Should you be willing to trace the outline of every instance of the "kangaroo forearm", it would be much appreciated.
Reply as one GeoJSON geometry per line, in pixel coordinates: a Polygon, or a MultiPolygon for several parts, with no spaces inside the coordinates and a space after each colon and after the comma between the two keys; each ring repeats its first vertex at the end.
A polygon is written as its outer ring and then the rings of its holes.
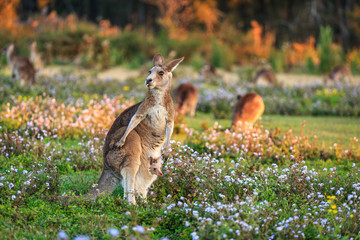
{"type": "Polygon", "coordinates": [[[124,141],[125,141],[126,138],[131,131],[144,119],[144,115],[140,114],[135,114],[132,118],[121,140],[124,141]]]}
{"type": "Polygon", "coordinates": [[[169,146],[170,139],[173,132],[173,128],[174,124],[172,123],[170,123],[166,125],[166,139],[164,147],[165,153],[166,154],[168,154],[169,146]]]}

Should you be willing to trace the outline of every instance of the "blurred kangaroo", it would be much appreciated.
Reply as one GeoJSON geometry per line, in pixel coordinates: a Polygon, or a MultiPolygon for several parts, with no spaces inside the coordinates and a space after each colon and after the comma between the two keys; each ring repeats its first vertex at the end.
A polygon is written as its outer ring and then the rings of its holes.
{"type": "Polygon", "coordinates": [[[37,45],[36,41],[33,41],[30,46],[30,60],[34,66],[37,71],[43,69],[43,65],[40,54],[39,54],[37,49],[37,45]]]}
{"type": "Polygon", "coordinates": [[[169,141],[173,131],[175,114],[174,104],[170,94],[172,78],[172,73],[184,58],[176,59],[165,64],[162,56],[158,54],[153,57],[153,65],[145,82],[148,91],[144,101],[138,103],[128,108],[117,117],[110,129],[105,139],[103,150],[104,169],[98,182],[98,186],[89,192],[85,197],[94,199],[104,192],[111,193],[120,182],[124,188],[124,195],[128,202],[135,204],[135,195],[145,198],[147,194],[147,189],[156,178],[156,177],[149,172],[149,160],[158,158],[161,154],[161,148],[164,147],[164,155],[165,161],[168,156],[169,150],[169,141]]]}
{"type": "Polygon", "coordinates": [[[261,69],[257,71],[255,75],[254,82],[257,84],[262,83],[261,80],[267,84],[276,85],[276,77],[274,73],[271,69],[261,69]]]}
{"type": "Polygon", "coordinates": [[[209,64],[204,64],[201,68],[199,74],[199,79],[201,80],[213,78],[217,77],[216,69],[213,65],[209,64]]]}
{"type": "Polygon", "coordinates": [[[198,100],[198,91],[197,87],[196,87],[190,83],[182,83],[174,89],[174,93],[176,104],[176,113],[184,115],[190,112],[190,116],[195,116],[195,112],[198,100]]]}
{"type": "Polygon", "coordinates": [[[343,81],[348,81],[352,84],[354,84],[354,80],[350,68],[344,65],[340,65],[336,67],[329,73],[329,75],[324,77],[324,83],[326,84],[331,81],[333,82],[340,83],[343,81]]]}
{"type": "Polygon", "coordinates": [[[263,100],[260,95],[259,95],[255,93],[249,93],[242,97],[239,94],[238,99],[238,101],[236,105],[233,117],[233,121],[232,126],[236,126],[239,122],[243,122],[241,123],[247,122],[252,125],[263,114],[265,107],[263,100]]]}
{"type": "Polygon", "coordinates": [[[31,62],[27,58],[20,56],[15,55],[14,43],[11,43],[6,50],[7,60],[10,66],[12,73],[12,78],[17,79],[23,80],[32,84],[36,83],[35,82],[35,70],[31,62]]]}

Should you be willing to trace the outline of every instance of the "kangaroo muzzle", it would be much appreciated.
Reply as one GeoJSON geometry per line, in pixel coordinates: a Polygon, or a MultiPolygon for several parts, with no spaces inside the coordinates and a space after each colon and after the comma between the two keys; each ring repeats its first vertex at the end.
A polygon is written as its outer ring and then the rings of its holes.
{"type": "Polygon", "coordinates": [[[153,85],[153,81],[150,77],[149,79],[146,79],[145,83],[147,87],[152,86],[153,85]]]}

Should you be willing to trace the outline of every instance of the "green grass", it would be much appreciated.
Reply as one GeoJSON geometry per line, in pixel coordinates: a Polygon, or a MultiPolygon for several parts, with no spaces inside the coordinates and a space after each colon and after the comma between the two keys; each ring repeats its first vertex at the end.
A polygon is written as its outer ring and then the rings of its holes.
{"type": "Polygon", "coordinates": [[[302,130],[305,135],[312,136],[317,136],[320,143],[324,142],[325,146],[329,146],[335,143],[340,144],[347,146],[351,141],[354,137],[360,138],[360,118],[350,117],[342,117],[324,116],[320,117],[308,116],[292,116],[266,115],[262,117],[261,125],[268,129],[274,129],[277,127],[284,131],[291,128],[295,134],[295,135],[299,135],[302,130]],[[305,127],[302,127],[303,123],[305,123],[305,127]]]}
{"type": "MultiPolygon", "coordinates": [[[[224,120],[214,119],[213,114],[197,113],[195,118],[188,117],[185,121],[188,127],[199,130],[188,137],[185,133],[172,135],[172,139],[185,141],[172,144],[171,158],[163,167],[164,176],[155,181],[149,192],[147,202],[139,201],[137,206],[128,205],[123,198],[123,191],[120,186],[109,196],[101,197],[94,201],[75,197],[87,193],[97,181],[103,168],[102,153],[104,135],[85,130],[94,129],[94,125],[84,122],[82,130],[78,133],[72,128],[61,133],[60,126],[54,133],[44,125],[40,124],[35,127],[48,132],[43,139],[33,132],[39,131],[21,123],[21,117],[0,122],[0,238],[11,239],[56,239],[59,231],[64,230],[71,239],[81,234],[96,239],[111,239],[108,233],[109,228],[117,228],[121,232],[117,239],[194,239],[196,234],[201,239],[312,239],[317,238],[321,239],[358,238],[360,230],[359,218],[360,172],[360,144],[356,143],[347,150],[351,138],[360,135],[359,120],[355,118],[264,115],[260,124],[264,127],[254,129],[250,134],[244,134],[238,129],[233,129],[229,132],[203,130],[218,122],[223,130],[231,126],[231,114],[224,120]],[[305,137],[314,135],[318,136],[320,145],[305,137]],[[138,224],[146,228],[144,234],[136,231],[138,224]],[[65,200],[57,198],[64,193],[71,197],[65,200]],[[341,143],[345,146],[328,148],[335,143],[341,143]],[[288,132],[289,128],[293,129],[293,135],[288,132]],[[301,126],[306,119],[306,127],[301,126]],[[281,133],[272,130],[279,128],[281,133]]],[[[106,93],[118,94],[118,82],[100,84],[96,82],[82,85],[83,79],[79,78],[75,87],[72,78],[65,77],[53,98],[62,103],[72,105],[78,101],[103,101],[101,96],[106,93]],[[82,96],[87,91],[86,98],[82,96]]],[[[34,97],[50,90],[52,85],[44,81],[44,87],[14,87],[7,78],[8,92],[4,92],[0,107],[4,111],[7,101],[16,106],[13,100],[20,96],[34,97]]],[[[40,97],[33,110],[38,111],[49,100],[40,97]]],[[[67,120],[71,122],[82,117],[83,111],[78,111],[78,115],[70,115],[67,120]]],[[[99,119],[100,124],[109,120],[99,119]]],[[[105,105],[97,103],[101,110],[105,105]]],[[[55,116],[51,110],[47,116],[55,116]]],[[[87,105],[80,105],[81,110],[87,105]]],[[[94,116],[99,112],[94,110],[94,116]]]]}
{"type": "MultiPolygon", "coordinates": [[[[319,117],[309,116],[293,116],[271,115],[263,115],[262,120],[257,123],[262,125],[266,129],[273,130],[278,127],[283,133],[291,129],[295,135],[299,135],[302,131],[304,135],[314,137],[312,136],[317,136],[319,143],[323,143],[324,147],[329,147],[335,143],[348,146],[351,141],[354,137],[360,138],[360,118],[352,117],[317,116],[319,117]],[[306,127],[302,127],[304,123],[306,127]]],[[[224,128],[229,128],[231,125],[231,119],[214,119],[213,114],[197,113],[195,117],[187,117],[186,123],[189,127],[199,131],[203,130],[202,125],[213,126],[216,121],[224,128]]],[[[187,136],[184,134],[179,134],[172,137],[177,140],[182,140],[187,136]]]]}

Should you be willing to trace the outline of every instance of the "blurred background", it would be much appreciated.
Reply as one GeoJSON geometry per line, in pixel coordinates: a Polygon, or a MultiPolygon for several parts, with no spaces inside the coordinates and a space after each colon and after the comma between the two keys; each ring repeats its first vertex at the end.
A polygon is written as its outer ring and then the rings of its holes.
{"type": "MultiPolygon", "coordinates": [[[[207,62],[215,67],[231,70],[233,66],[257,66],[268,62],[275,72],[298,72],[312,74],[326,74],[336,65],[345,64],[352,69],[353,74],[359,73],[360,65],[360,0],[228,0],[223,1],[209,0],[84,0],[0,0],[0,45],[5,46],[10,42],[14,42],[19,53],[25,55],[29,52],[28,46],[34,39],[38,44],[38,51],[42,53],[46,64],[73,62],[86,68],[97,67],[103,69],[120,64],[124,64],[131,68],[138,68],[148,61],[157,51],[168,57],[185,56],[185,61],[198,71],[207,62]]],[[[5,54],[0,61],[6,63],[5,54]]]]}

